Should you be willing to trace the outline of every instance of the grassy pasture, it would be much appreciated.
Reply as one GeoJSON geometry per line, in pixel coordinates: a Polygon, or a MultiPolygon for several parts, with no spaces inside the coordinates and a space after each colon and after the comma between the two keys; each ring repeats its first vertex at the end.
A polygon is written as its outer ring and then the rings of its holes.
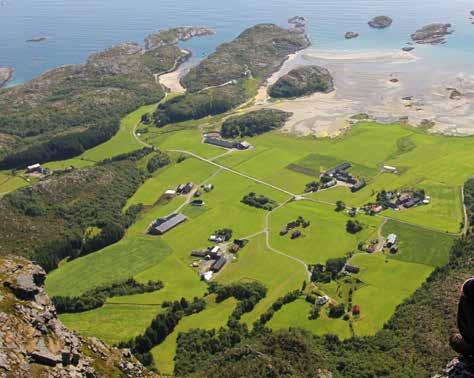
{"type": "Polygon", "coordinates": [[[421,264],[433,267],[440,267],[448,263],[450,250],[454,241],[454,237],[442,233],[426,230],[415,226],[409,225],[394,221],[390,221],[383,226],[384,237],[391,233],[397,234],[399,250],[396,254],[389,254],[390,258],[402,261],[421,264]]]}
{"type": "Polygon", "coordinates": [[[237,154],[227,155],[217,160],[223,164],[285,188],[296,193],[301,193],[304,189],[304,184],[312,180],[311,172],[317,173],[326,168],[344,161],[350,161],[354,166],[352,173],[372,178],[366,188],[352,194],[348,188],[340,187],[318,193],[314,196],[324,201],[335,202],[340,199],[352,206],[360,206],[374,199],[377,192],[383,189],[424,188],[432,198],[432,204],[424,208],[418,208],[413,211],[394,215],[413,223],[451,232],[458,232],[462,214],[459,196],[460,185],[474,173],[474,161],[472,157],[474,137],[461,138],[430,135],[408,126],[392,125],[379,125],[372,123],[360,123],[343,136],[333,139],[317,139],[310,137],[292,137],[274,131],[251,139],[254,149],[237,154]],[[401,171],[398,175],[377,173],[383,164],[395,166],[401,171]],[[305,168],[299,172],[289,168],[300,167],[305,168]]]}
{"type": "Polygon", "coordinates": [[[259,302],[252,312],[245,314],[242,318],[250,327],[269,306],[278,298],[286,294],[287,292],[301,288],[303,281],[307,279],[305,267],[297,262],[275,253],[266,248],[265,241],[265,236],[261,234],[252,239],[248,245],[238,253],[238,258],[234,261],[216,277],[219,283],[226,284],[237,281],[257,281],[263,283],[268,289],[267,296],[259,302]]]}
{"type": "MultiPolygon", "coordinates": [[[[397,255],[355,254],[350,263],[361,267],[360,277],[364,284],[354,292],[353,303],[361,306],[362,316],[353,322],[356,335],[371,335],[381,328],[393,313],[396,306],[418,288],[434,268],[446,264],[453,237],[431,230],[458,232],[462,214],[460,186],[474,171],[474,138],[452,138],[426,134],[409,127],[394,125],[359,124],[343,136],[333,139],[298,138],[273,132],[249,139],[254,149],[222,155],[225,150],[201,143],[200,128],[210,127],[218,119],[209,119],[168,126],[162,129],[151,128],[141,138],[162,149],[180,149],[196,153],[295,193],[301,193],[306,183],[321,171],[346,161],[353,163],[352,173],[370,178],[368,186],[355,194],[344,186],[322,191],[308,197],[333,203],[341,199],[349,206],[359,206],[373,200],[377,192],[384,189],[420,188],[433,198],[430,205],[399,212],[388,211],[377,217],[357,216],[366,228],[355,236],[346,232],[347,214],[334,212],[334,206],[310,201],[292,201],[269,216],[271,246],[276,249],[309,263],[325,263],[329,258],[342,256],[356,249],[358,243],[375,237],[384,215],[414,224],[404,224],[391,220],[383,227],[383,235],[394,231],[400,238],[400,251],[397,255]],[[312,222],[300,239],[278,235],[283,226],[300,215],[312,222]],[[383,164],[399,167],[400,174],[378,174],[383,164]]],[[[161,301],[202,296],[207,288],[191,265],[190,251],[209,246],[208,236],[220,227],[233,228],[234,237],[247,237],[264,230],[267,211],[241,204],[242,197],[252,191],[281,203],[289,198],[286,194],[192,158],[188,158],[180,164],[175,163],[154,173],[130,199],[126,206],[143,202],[146,209],[120,242],[88,256],[64,263],[47,277],[46,287],[49,295],[77,295],[96,286],[132,276],[141,281],[161,279],[165,284],[164,290],[139,295],[111,298],[103,308],[80,314],[68,314],[60,316],[68,326],[86,335],[96,335],[110,342],[125,340],[143,331],[160,308],[161,301]],[[211,182],[215,188],[201,197],[205,203],[203,208],[185,206],[181,209],[189,218],[185,223],[161,237],[146,236],[144,231],[153,219],[173,212],[185,202],[183,197],[176,198],[168,203],[155,203],[164,191],[188,181],[196,183],[211,182]]],[[[223,284],[241,280],[257,280],[267,285],[268,293],[252,312],[243,316],[242,321],[250,325],[279,297],[299,287],[307,277],[303,265],[282,255],[275,254],[267,248],[264,234],[258,234],[215,278],[223,284]]],[[[208,298],[208,308],[199,314],[184,318],[164,343],[153,349],[153,355],[161,373],[172,374],[177,333],[194,328],[217,328],[225,325],[235,303],[233,299],[217,304],[208,298]]],[[[335,333],[341,338],[351,337],[348,321],[329,319],[323,310],[318,320],[308,320],[310,305],[301,298],[277,312],[267,325],[274,329],[299,326],[316,334],[335,333]]],[[[141,108],[124,119],[119,133],[108,142],[84,153],[88,160],[100,159],[139,148],[131,132],[143,113],[149,112],[152,108],[141,108]]],[[[345,288],[333,281],[323,289],[335,298],[345,288]]]]}
{"type": "Polygon", "coordinates": [[[353,304],[361,306],[361,315],[359,320],[354,321],[353,326],[356,335],[374,335],[392,315],[395,309],[402,301],[410,296],[426,279],[432,271],[433,267],[421,264],[416,264],[388,258],[382,254],[378,253],[373,255],[363,254],[356,254],[351,260],[351,264],[358,266],[362,269],[358,277],[365,283],[362,287],[355,291],[353,295],[353,304]]]}
{"type": "Polygon", "coordinates": [[[308,201],[297,201],[290,203],[286,206],[275,211],[270,218],[270,238],[272,246],[277,249],[299,258],[309,264],[319,263],[324,264],[329,258],[340,257],[351,251],[356,250],[359,242],[367,240],[376,235],[377,228],[381,222],[381,218],[365,216],[359,216],[358,220],[365,225],[364,229],[356,234],[351,234],[346,231],[346,223],[350,218],[344,213],[337,213],[332,206],[308,201]],[[290,221],[295,220],[299,215],[311,222],[309,227],[301,229],[302,237],[292,240],[290,236],[291,232],[284,236],[279,235],[280,230],[290,221]]]}
{"type": "Polygon", "coordinates": [[[276,312],[271,320],[266,325],[273,330],[286,329],[290,327],[297,327],[305,329],[316,335],[333,334],[337,335],[341,339],[349,338],[351,334],[348,322],[341,319],[331,319],[326,315],[327,304],[321,311],[319,319],[308,319],[312,305],[306,301],[302,296],[294,302],[286,305],[276,312]]]}

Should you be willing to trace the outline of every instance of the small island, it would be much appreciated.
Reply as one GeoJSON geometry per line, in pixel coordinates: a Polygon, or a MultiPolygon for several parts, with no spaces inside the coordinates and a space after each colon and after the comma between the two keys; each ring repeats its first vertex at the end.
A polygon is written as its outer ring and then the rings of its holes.
{"type": "Polygon", "coordinates": [[[14,69],[10,67],[0,67],[0,88],[1,88],[6,85],[6,83],[10,81],[12,79],[13,75],[14,69]]]}
{"type": "Polygon", "coordinates": [[[28,43],[37,43],[46,41],[49,38],[45,36],[37,36],[39,37],[34,37],[25,41],[28,43]]]}
{"type": "Polygon", "coordinates": [[[345,39],[350,39],[357,38],[359,35],[359,33],[350,31],[345,33],[345,39]]]}
{"type": "Polygon", "coordinates": [[[390,17],[386,16],[376,16],[368,22],[368,25],[373,28],[380,29],[386,28],[390,26],[391,25],[393,21],[390,17]]]}
{"type": "Polygon", "coordinates": [[[293,69],[290,72],[278,79],[278,81],[269,88],[268,92],[271,97],[276,98],[298,97],[312,94],[317,92],[328,93],[334,90],[333,78],[327,69],[319,66],[306,66],[293,69]]]}
{"type": "Polygon", "coordinates": [[[170,29],[162,30],[155,33],[148,35],[145,40],[145,49],[154,49],[160,47],[171,45],[175,45],[179,42],[184,42],[189,40],[195,37],[207,36],[215,34],[215,31],[209,28],[205,27],[178,27],[170,29]]]}
{"type": "Polygon", "coordinates": [[[449,23],[434,23],[425,26],[417,31],[411,35],[413,41],[418,44],[430,44],[434,45],[446,43],[445,36],[453,33],[451,29],[452,25],[449,23]]]}

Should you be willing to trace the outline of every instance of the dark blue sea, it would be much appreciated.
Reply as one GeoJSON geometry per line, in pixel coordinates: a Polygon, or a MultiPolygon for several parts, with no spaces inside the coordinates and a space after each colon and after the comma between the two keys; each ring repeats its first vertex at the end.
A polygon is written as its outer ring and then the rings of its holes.
{"type": "Polygon", "coordinates": [[[164,28],[187,25],[200,25],[212,27],[218,32],[215,36],[193,40],[185,45],[193,50],[196,59],[211,52],[219,43],[232,39],[247,27],[264,21],[285,25],[289,16],[304,15],[310,19],[308,30],[313,42],[313,48],[321,50],[337,50],[356,51],[401,49],[409,39],[409,35],[423,25],[433,22],[451,22],[456,30],[444,46],[424,46],[416,51],[432,58],[433,64],[444,63],[470,67],[474,64],[474,26],[469,16],[474,7],[474,1],[455,0],[248,0],[42,0],[0,0],[0,66],[12,66],[16,70],[13,85],[28,80],[48,69],[66,64],[82,62],[91,53],[124,41],[134,41],[141,42],[148,33],[164,28]],[[392,26],[384,30],[372,30],[367,25],[368,18],[381,14],[388,15],[394,19],[392,26]],[[343,36],[346,31],[355,31],[361,33],[358,39],[346,41],[343,36]],[[27,39],[42,36],[49,38],[45,42],[27,43],[27,39]]]}

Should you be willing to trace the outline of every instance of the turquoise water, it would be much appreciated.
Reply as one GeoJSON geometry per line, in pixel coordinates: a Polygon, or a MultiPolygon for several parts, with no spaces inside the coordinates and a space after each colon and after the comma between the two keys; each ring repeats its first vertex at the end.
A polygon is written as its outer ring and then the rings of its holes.
{"type": "Polygon", "coordinates": [[[474,26],[469,18],[469,11],[474,9],[474,2],[462,0],[291,0],[132,0],[2,0],[0,10],[0,65],[13,66],[16,70],[14,84],[28,80],[46,70],[60,65],[83,62],[90,53],[123,41],[142,41],[146,34],[161,28],[185,25],[205,25],[216,29],[217,34],[213,37],[196,39],[186,44],[199,57],[211,52],[219,43],[232,39],[246,27],[262,22],[273,22],[284,26],[288,17],[295,15],[304,15],[310,19],[308,31],[312,39],[314,49],[347,51],[400,49],[408,40],[410,34],[423,25],[433,22],[451,22],[455,27],[455,32],[444,46],[425,46],[417,48],[417,52],[432,59],[433,64],[459,65],[460,69],[471,69],[474,57],[474,26]],[[385,30],[372,30],[367,25],[368,18],[384,13],[394,19],[392,26],[385,30]],[[347,41],[342,37],[346,31],[358,31],[361,35],[358,39],[347,41]],[[40,43],[26,43],[25,40],[36,36],[48,36],[48,41],[40,43]]]}

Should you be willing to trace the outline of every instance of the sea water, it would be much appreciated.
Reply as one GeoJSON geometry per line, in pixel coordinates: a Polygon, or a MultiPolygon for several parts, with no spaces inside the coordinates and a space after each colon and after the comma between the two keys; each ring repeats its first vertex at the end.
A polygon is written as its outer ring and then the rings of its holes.
{"type": "Polygon", "coordinates": [[[270,22],[285,26],[287,18],[296,15],[309,17],[308,31],[315,50],[331,50],[355,52],[364,51],[398,50],[409,41],[410,34],[420,27],[433,22],[451,22],[455,31],[452,36],[448,36],[446,45],[417,47],[416,53],[424,56],[431,65],[457,66],[461,70],[474,71],[474,26],[469,16],[474,7],[474,2],[466,0],[238,0],[29,0],[0,0],[0,66],[10,66],[16,69],[13,85],[29,80],[48,69],[67,64],[83,62],[89,54],[124,41],[142,42],[147,34],[163,28],[200,25],[214,28],[218,34],[210,37],[197,38],[182,45],[191,48],[195,58],[200,58],[212,52],[218,44],[232,39],[244,29],[257,23],[270,22]],[[366,22],[375,15],[386,15],[392,17],[394,21],[391,27],[383,30],[370,29],[366,22]],[[345,40],[344,33],[352,30],[361,34],[357,39],[345,40]],[[45,42],[26,42],[29,38],[47,36],[45,42]]]}

